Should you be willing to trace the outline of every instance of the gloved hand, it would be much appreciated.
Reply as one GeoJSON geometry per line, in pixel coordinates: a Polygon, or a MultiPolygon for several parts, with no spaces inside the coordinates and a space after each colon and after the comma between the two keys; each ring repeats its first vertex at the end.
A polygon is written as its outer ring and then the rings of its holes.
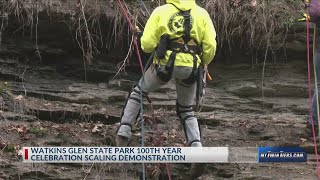
{"type": "Polygon", "coordinates": [[[310,22],[310,16],[305,13],[303,14],[303,18],[298,19],[298,21],[306,21],[308,19],[310,22]]]}
{"type": "Polygon", "coordinates": [[[132,30],[132,32],[135,34],[133,35],[137,35],[142,32],[138,26],[135,26],[132,30]]]}

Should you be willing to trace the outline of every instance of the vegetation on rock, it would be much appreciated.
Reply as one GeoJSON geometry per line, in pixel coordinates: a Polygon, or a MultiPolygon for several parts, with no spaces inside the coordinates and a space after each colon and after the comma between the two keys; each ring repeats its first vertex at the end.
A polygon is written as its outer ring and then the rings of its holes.
{"type": "MultiPolygon", "coordinates": [[[[0,3],[0,43],[1,41],[1,35],[10,21],[14,19],[20,23],[21,27],[19,30],[28,31],[27,27],[34,31],[33,36],[37,36],[37,32],[39,21],[39,14],[45,12],[52,20],[64,18],[70,20],[70,27],[76,30],[76,38],[87,64],[91,64],[92,58],[102,50],[100,49],[122,46],[129,46],[131,33],[124,19],[116,1],[82,0],[73,1],[49,0],[39,0],[35,1],[25,0],[5,0],[0,3]],[[108,31],[108,35],[103,34],[108,31]],[[109,25],[103,24],[107,22],[109,25]],[[102,21],[106,19],[109,21],[102,21]]],[[[228,54],[235,48],[241,48],[247,53],[256,55],[257,52],[274,52],[278,50],[282,50],[285,41],[291,27],[301,15],[304,10],[303,2],[299,0],[222,0],[198,0],[198,4],[206,9],[212,17],[216,28],[218,45],[222,49],[228,54]]],[[[165,3],[164,0],[143,1],[144,5],[139,1],[125,0],[124,3],[134,23],[143,27],[148,18],[150,12],[156,7],[165,3]]],[[[41,59],[41,53],[37,47],[36,52],[41,59]]],[[[37,37],[35,42],[37,45],[37,37]]]]}

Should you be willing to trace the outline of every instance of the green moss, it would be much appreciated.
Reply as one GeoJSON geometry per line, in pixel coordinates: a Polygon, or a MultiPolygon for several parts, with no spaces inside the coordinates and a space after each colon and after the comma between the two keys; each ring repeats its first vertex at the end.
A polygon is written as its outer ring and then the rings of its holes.
{"type": "Polygon", "coordinates": [[[0,86],[0,95],[6,91],[8,87],[8,83],[7,82],[3,82],[0,86]]]}
{"type": "Polygon", "coordinates": [[[28,132],[32,134],[35,134],[37,136],[43,136],[47,135],[47,130],[42,128],[33,127],[29,129],[28,128],[28,132]]]}
{"type": "Polygon", "coordinates": [[[15,145],[11,144],[9,144],[4,148],[4,152],[6,152],[10,153],[15,152],[15,145]]]}

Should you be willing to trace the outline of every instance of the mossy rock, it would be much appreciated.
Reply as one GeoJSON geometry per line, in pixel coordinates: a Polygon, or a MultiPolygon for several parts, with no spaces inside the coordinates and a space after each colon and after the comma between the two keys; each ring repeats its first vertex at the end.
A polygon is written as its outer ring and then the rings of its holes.
{"type": "Polygon", "coordinates": [[[47,129],[41,128],[33,127],[29,129],[28,128],[28,132],[32,134],[35,134],[37,136],[43,136],[47,135],[47,129]]]}
{"type": "Polygon", "coordinates": [[[9,144],[6,146],[5,147],[3,151],[8,153],[12,153],[15,152],[16,148],[17,147],[13,144],[9,144]]]}

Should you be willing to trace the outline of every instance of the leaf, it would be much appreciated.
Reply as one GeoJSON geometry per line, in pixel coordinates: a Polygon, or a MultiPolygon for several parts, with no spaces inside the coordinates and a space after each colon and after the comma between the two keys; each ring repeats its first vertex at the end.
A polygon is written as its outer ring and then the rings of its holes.
{"type": "Polygon", "coordinates": [[[25,127],[18,127],[17,129],[18,133],[23,133],[25,131],[24,128],[25,127]]]}
{"type": "Polygon", "coordinates": [[[20,96],[14,97],[16,98],[14,99],[19,101],[23,99],[24,97],[22,95],[18,95],[20,96]]]}
{"type": "Polygon", "coordinates": [[[22,149],[18,149],[20,150],[17,150],[17,154],[18,156],[22,156],[23,154],[23,153],[22,149]]]}
{"type": "Polygon", "coordinates": [[[95,126],[92,130],[91,132],[94,133],[100,132],[99,127],[97,126],[95,126]]]}
{"type": "Polygon", "coordinates": [[[53,125],[52,128],[58,129],[59,127],[60,129],[60,125],[53,125]]]}
{"type": "Polygon", "coordinates": [[[300,139],[303,143],[307,141],[307,139],[303,138],[300,139]]]}
{"type": "Polygon", "coordinates": [[[170,136],[171,138],[175,138],[177,135],[177,130],[176,129],[172,129],[170,132],[170,136]]]}
{"type": "Polygon", "coordinates": [[[91,174],[91,169],[85,169],[82,171],[86,174],[91,174]]]}
{"type": "Polygon", "coordinates": [[[252,0],[251,3],[251,5],[255,7],[257,4],[257,0],[252,0]]]}
{"type": "Polygon", "coordinates": [[[105,125],[103,124],[97,124],[96,126],[100,128],[101,128],[105,125]]]}

